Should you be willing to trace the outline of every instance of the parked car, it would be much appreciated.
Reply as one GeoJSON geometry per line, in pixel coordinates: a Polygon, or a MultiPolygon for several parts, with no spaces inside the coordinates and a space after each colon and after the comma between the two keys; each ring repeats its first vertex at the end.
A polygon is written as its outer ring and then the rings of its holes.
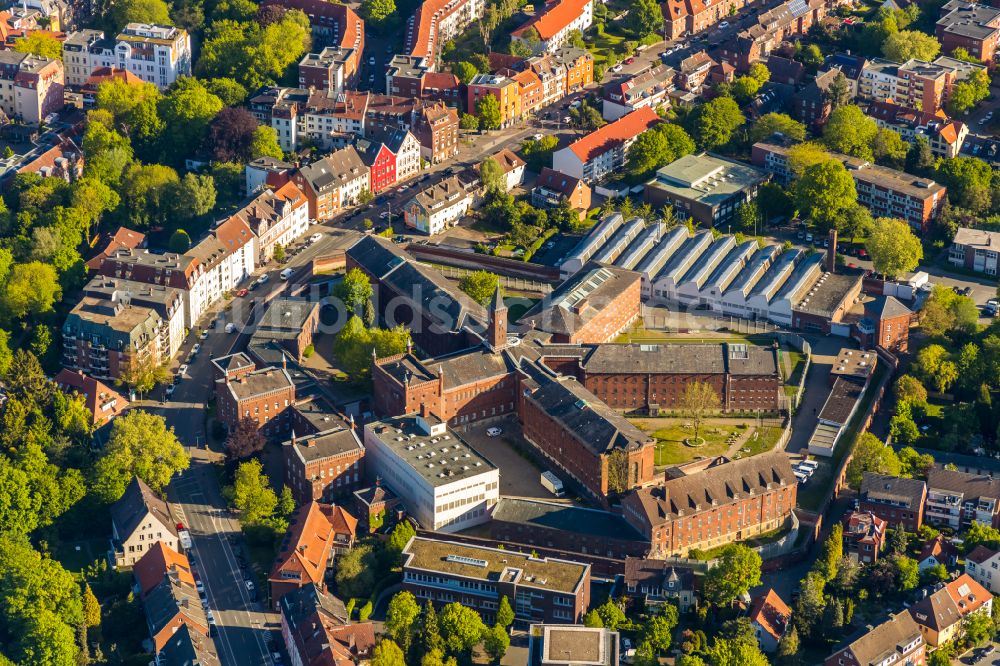
{"type": "Polygon", "coordinates": [[[202,346],[201,343],[195,343],[193,347],[191,352],[192,356],[197,355],[200,351],[202,346]]]}
{"type": "Polygon", "coordinates": [[[486,435],[489,437],[495,437],[499,436],[503,432],[501,428],[497,427],[491,427],[486,430],[486,435]]]}
{"type": "Polygon", "coordinates": [[[175,390],[176,386],[175,384],[171,383],[166,387],[165,392],[165,396],[168,397],[172,396],[175,390]]]}
{"type": "Polygon", "coordinates": [[[279,275],[281,280],[288,280],[294,272],[294,271],[291,267],[283,269],[279,275]]]}
{"type": "Polygon", "coordinates": [[[178,371],[178,375],[182,376],[186,374],[189,368],[189,364],[183,364],[179,367],[178,371]]]}
{"type": "Polygon", "coordinates": [[[236,327],[235,323],[231,322],[227,324],[225,328],[225,332],[228,334],[234,333],[236,331],[236,327]]]}
{"type": "Polygon", "coordinates": [[[728,21],[723,21],[719,23],[718,27],[721,29],[727,29],[730,25],[728,21]]]}
{"type": "Polygon", "coordinates": [[[261,285],[266,284],[269,280],[269,274],[265,273],[264,273],[256,280],[256,284],[261,285]]]}
{"type": "Polygon", "coordinates": [[[249,292],[250,291],[246,288],[241,288],[236,292],[236,296],[239,297],[246,297],[249,292]]]}

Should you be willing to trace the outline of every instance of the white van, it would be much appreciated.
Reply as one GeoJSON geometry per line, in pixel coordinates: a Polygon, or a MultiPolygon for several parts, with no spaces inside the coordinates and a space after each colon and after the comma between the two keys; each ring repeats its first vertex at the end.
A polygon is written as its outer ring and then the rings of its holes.
{"type": "Polygon", "coordinates": [[[294,272],[292,268],[287,268],[282,270],[280,274],[280,279],[287,281],[294,272]]]}

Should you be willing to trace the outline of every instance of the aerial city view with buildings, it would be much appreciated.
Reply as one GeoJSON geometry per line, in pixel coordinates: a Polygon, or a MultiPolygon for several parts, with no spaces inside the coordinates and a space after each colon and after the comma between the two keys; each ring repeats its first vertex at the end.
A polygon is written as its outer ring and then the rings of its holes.
{"type": "Polygon", "coordinates": [[[0,11],[0,666],[897,666],[1000,665],[1000,267],[1000,88],[993,88],[1000,37],[999,0],[401,0],[9,0],[0,11]]]}

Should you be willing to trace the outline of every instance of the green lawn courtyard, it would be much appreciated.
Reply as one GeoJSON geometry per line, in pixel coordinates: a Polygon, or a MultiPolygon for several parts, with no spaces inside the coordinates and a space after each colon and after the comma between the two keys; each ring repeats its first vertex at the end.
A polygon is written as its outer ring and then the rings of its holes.
{"type": "Polygon", "coordinates": [[[659,467],[683,464],[702,458],[709,458],[727,454],[740,442],[739,448],[732,452],[733,457],[745,457],[759,454],[772,449],[783,431],[779,425],[766,425],[760,428],[743,419],[712,419],[702,425],[698,436],[706,442],[700,446],[690,446],[684,442],[694,437],[694,428],[688,419],[673,418],[633,419],[633,424],[657,440],[654,464],[659,467]]]}

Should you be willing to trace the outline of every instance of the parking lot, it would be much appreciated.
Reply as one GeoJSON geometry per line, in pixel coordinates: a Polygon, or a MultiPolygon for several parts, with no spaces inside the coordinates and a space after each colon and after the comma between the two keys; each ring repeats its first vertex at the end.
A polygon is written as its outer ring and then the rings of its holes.
{"type": "Polygon", "coordinates": [[[512,443],[522,441],[521,430],[516,418],[510,417],[505,419],[479,425],[472,425],[458,432],[470,445],[500,469],[500,492],[502,496],[543,499],[553,501],[559,501],[540,482],[541,469],[530,460],[520,455],[512,443]],[[501,435],[492,437],[486,435],[486,430],[491,427],[497,427],[502,430],[501,435]]]}
{"type": "Polygon", "coordinates": [[[970,664],[975,664],[981,666],[1000,666],[1000,650],[996,649],[996,645],[990,644],[989,646],[973,649],[958,659],[952,659],[953,663],[970,664]]]}

